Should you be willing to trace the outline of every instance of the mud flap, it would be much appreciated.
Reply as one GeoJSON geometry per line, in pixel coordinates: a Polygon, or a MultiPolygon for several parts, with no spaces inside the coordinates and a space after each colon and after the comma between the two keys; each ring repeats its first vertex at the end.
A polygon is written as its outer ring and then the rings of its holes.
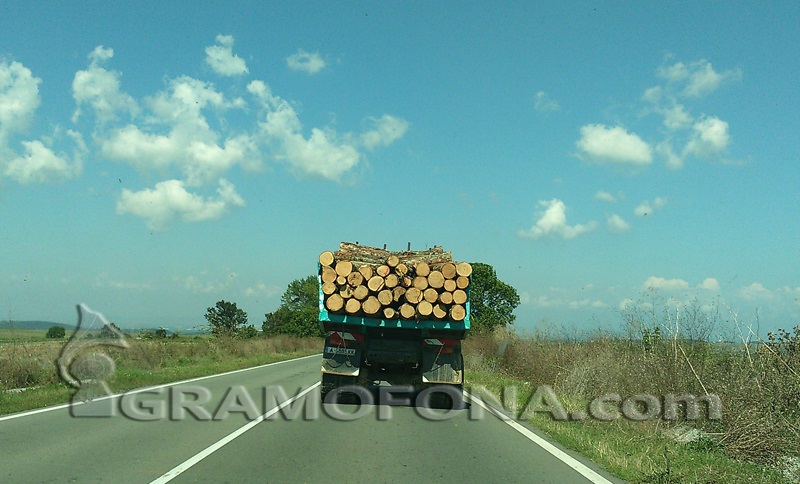
{"type": "Polygon", "coordinates": [[[429,383],[454,384],[463,384],[463,359],[460,348],[455,348],[452,353],[442,353],[438,350],[442,347],[435,347],[430,350],[425,350],[422,354],[422,383],[429,383]]]}
{"type": "Polygon", "coordinates": [[[322,365],[321,369],[323,373],[347,376],[358,376],[360,371],[361,354],[362,352],[360,346],[353,348],[330,346],[326,344],[324,349],[322,365]]]}

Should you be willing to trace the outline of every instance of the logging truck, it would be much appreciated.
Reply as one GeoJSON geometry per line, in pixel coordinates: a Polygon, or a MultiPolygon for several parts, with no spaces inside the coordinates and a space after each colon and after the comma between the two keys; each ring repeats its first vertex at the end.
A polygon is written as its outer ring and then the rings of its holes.
{"type": "Polygon", "coordinates": [[[319,320],[325,333],[322,367],[321,395],[323,402],[335,401],[349,389],[367,389],[385,383],[410,389],[418,394],[427,393],[434,404],[457,405],[462,398],[464,371],[461,342],[469,328],[471,265],[453,261],[451,254],[438,246],[428,250],[391,252],[381,249],[342,242],[338,251],[324,251],[319,258],[319,320]]]}

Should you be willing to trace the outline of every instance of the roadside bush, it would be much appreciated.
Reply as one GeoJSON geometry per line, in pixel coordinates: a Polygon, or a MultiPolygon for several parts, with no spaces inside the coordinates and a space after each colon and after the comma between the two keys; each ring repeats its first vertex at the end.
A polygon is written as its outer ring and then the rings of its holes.
{"type": "Polygon", "coordinates": [[[46,334],[46,338],[57,339],[64,338],[66,334],[65,328],[60,326],[51,326],[48,330],[46,334]]]}

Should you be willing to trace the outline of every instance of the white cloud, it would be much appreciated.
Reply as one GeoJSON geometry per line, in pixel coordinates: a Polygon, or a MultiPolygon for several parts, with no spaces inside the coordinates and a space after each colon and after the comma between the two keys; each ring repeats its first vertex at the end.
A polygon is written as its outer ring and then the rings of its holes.
{"type": "Polygon", "coordinates": [[[12,133],[24,131],[32,119],[35,112],[40,105],[39,86],[41,79],[35,77],[29,69],[19,62],[0,61],[0,152],[4,147],[8,138],[12,133]]]}
{"type": "Polygon", "coordinates": [[[637,206],[634,210],[634,214],[637,216],[646,216],[651,215],[665,206],[668,200],[664,197],[656,197],[652,204],[647,200],[644,201],[637,206]]]}
{"type": "Polygon", "coordinates": [[[609,228],[612,232],[619,233],[625,232],[630,229],[630,224],[628,223],[617,214],[614,214],[607,218],[607,224],[609,228]]]}
{"type": "Polygon", "coordinates": [[[379,146],[387,146],[403,136],[409,127],[409,123],[403,119],[389,115],[385,115],[378,119],[369,119],[373,127],[361,135],[361,143],[366,149],[371,150],[379,146]]]}
{"type": "Polygon", "coordinates": [[[682,168],[684,163],[684,157],[677,154],[674,151],[670,140],[665,140],[658,144],[655,151],[664,158],[667,167],[672,170],[676,170],[682,168]]]}
{"type": "Polygon", "coordinates": [[[748,286],[742,287],[739,292],[741,297],[746,300],[758,300],[773,299],[773,293],[762,284],[758,282],[754,282],[748,286]]]}
{"type": "Polygon", "coordinates": [[[75,163],[71,163],[68,157],[54,153],[50,147],[46,146],[39,140],[23,141],[24,154],[12,158],[5,163],[3,174],[21,184],[40,183],[70,179],[80,174],[82,168],[79,158],[75,163]]]}
{"type": "Polygon", "coordinates": [[[606,202],[611,203],[616,203],[617,201],[616,197],[614,197],[611,193],[600,190],[595,194],[595,199],[606,202]]]}
{"type": "Polygon", "coordinates": [[[722,82],[730,79],[733,80],[741,78],[741,71],[737,69],[720,72],[715,71],[711,63],[704,59],[687,64],[678,62],[669,66],[663,66],[658,69],[658,76],[666,80],[670,83],[679,85],[683,87],[681,94],[687,97],[702,97],[718,89],[722,82]]]}
{"type": "Polygon", "coordinates": [[[262,282],[258,282],[255,286],[246,288],[245,291],[245,295],[251,297],[262,295],[269,298],[280,294],[281,288],[277,286],[273,285],[267,285],[262,282]]]}
{"type": "Polygon", "coordinates": [[[672,279],[668,279],[652,276],[647,279],[643,285],[644,290],[652,289],[677,290],[687,289],[689,286],[685,280],[677,278],[672,279]]]}
{"type": "Polygon", "coordinates": [[[93,110],[98,121],[107,122],[115,119],[118,113],[128,113],[134,116],[138,111],[138,106],[134,99],[120,90],[120,80],[121,76],[120,72],[106,70],[98,65],[113,58],[114,53],[113,49],[107,49],[102,46],[98,46],[89,54],[90,66],[85,70],[77,71],[72,82],[73,97],[76,103],[76,109],[72,118],[72,122],[77,122],[82,113],[81,108],[83,104],[88,104],[93,110]]]}
{"type": "Polygon", "coordinates": [[[353,169],[361,162],[362,156],[358,149],[359,145],[367,149],[388,145],[404,135],[408,127],[408,121],[389,115],[376,119],[371,119],[372,128],[360,135],[345,134],[341,135],[331,128],[312,128],[310,137],[306,138],[302,132],[302,126],[296,111],[289,102],[273,94],[267,84],[261,81],[253,81],[247,86],[248,91],[258,99],[266,111],[266,120],[260,124],[263,133],[278,158],[288,163],[295,173],[302,175],[316,176],[339,182],[343,175],[353,169]]]}
{"type": "Polygon", "coordinates": [[[154,230],[162,230],[176,215],[186,222],[195,222],[220,218],[224,214],[234,207],[243,207],[245,203],[232,184],[224,179],[220,179],[217,199],[205,199],[201,196],[187,191],[184,187],[184,183],[179,180],[169,180],[157,183],[154,189],[146,189],[136,192],[124,189],[117,204],[117,214],[131,214],[146,219],[148,227],[154,230]]]}
{"type": "Polygon", "coordinates": [[[693,123],[694,119],[687,111],[684,105],[676,103],[670,107],[663,110],[664,120],[662,124],[671,131],[674,131],[688,128],[693,123]]]}
{"type": "Polygon", "coordinates": [[[544,112],[549,112],[556,111],[560,110],[560,106],[558,102],[543,91],[538,91],[535,96],[534,106],[537,111],[544,112]]]}
{"type": "Polygon", "coordinates": [[[317,53],[309,53],[299,48],[298,51],[285,59],[289,68],[296,71],[301,71],[311,75],[316,74],[326,67],[326,63],[322,57],[317,53]]]}
{"type": "Polygon", "coordinates": [[[521,230],[517,232],[519,236],[527,238],[538,239],[546,236],[567,239],[572,239],[595,229],[597,224],[593,221],[586,224],[577,224],[573,226],[568,225],[566,219],[566,206],[561,200],[555,199],[548,201],[539,201],[537,205],[545,209],[539,212],[539,217],[534,226],[527,230],[521,230]]]}
{"type": "Polygon", "coordinates": [[[714,278],[706,278],[702,283],[698,285],[698,288],[714,292],[719,292],[720,288],[718,281],[714,278]]]}
{"type": "Polygon", "coordinates": [[[580,157],[589,161],[599,163],[615,163],[642,166],[650,164],[652,160],[652,147],[637,136],[618,126],[610,127],[598,124],[584,125],[580,130],[581,138],[575,143],[580,152],[580,157]]]}
{"type": "Polygon", "coordinates": [[[589,298],[580,299],[558,298],[552,298],[547,295],[543,295],[531,300],[531,303],[536,306],[543,308],[565,307],[571,309],[580,309],[589,307],[598,308],[604,308],[608,306],[604,301],[597,299],[593,300],[589,298]]]}
{"type": "Polygon", "coordinates": [[[206,47],[205,51],[206,55],[206,62],[216,74],[223,76],[236,76],[248,73],[248,69],[244,60],[232,52],[234,41],[234,36],[219,34],[216,38],[216,45],[206,47]]]}
{"type": "Polygon", "coordinates": [[[312,128],[310,138],[305,138],[301,132],[301,125],[293,108],[287,103],[283,102],[277,109],[267,114],[266,120],[262,125],[264,132],[273,140],[277,142],[277,156],[287,161],[296,173],[321,177],[338,182],[344,173],[349,171],[359,164],[361,156],[355,146],[339,140],[335,131],[312,128]]]}
{"type": "Polygon", "coordinates": [[[262,157],[256,142],[247,134],[235,134],[224,140],[218,132],[211,128],[204,114],[204,110],[209,109],[219,114],[228,109],[243,107],[244,101],[240,99],[228,100],[210,84],[185,76],[170,81],[168,90],[160,92],[148,99],[148,106],[152,112],[144,128],[134,125],[130,125],[113,129],[98,140],[103,154],[110,159],[127,163],[142,171],[157,170],[163,172],[174,165],[180,169],[189,185],[200,185],[213,182],[237,164],[248,170],[260,169],[262,157]]]}
{"type": "Polygon", "coordinates": [[[692,136],[685,149],[686,153],[695,155],[704,158],[710,158],[725,153],[730,142],[730,136],[728,132],[729,126],[727,122],[723,121],[716,117],[712,116],[704,119],[694,124],[692,136]]]}

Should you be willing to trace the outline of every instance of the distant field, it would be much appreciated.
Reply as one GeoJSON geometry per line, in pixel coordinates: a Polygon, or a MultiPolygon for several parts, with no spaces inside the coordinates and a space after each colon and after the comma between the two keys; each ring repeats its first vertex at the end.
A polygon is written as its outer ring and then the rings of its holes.
{"type": "Polygon", "coordinates": [[[21,342],[30,342],[49,341],[46,337],[47,330],[41,329],[28,329],[6,328],[0,328],[0,344],[4,343],[21,342]]]}

